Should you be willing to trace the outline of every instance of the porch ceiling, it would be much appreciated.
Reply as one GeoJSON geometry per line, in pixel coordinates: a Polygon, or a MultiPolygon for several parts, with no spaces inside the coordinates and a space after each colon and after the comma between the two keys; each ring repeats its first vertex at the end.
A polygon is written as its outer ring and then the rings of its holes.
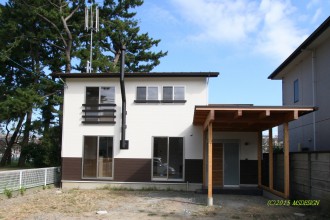
{"type": "Polygon", "coordinates": [[[304,107],[294,106],[290,107],[286,106],[264,106],[242,105],[207,105],[203,106],[195,106],[193,122],[194,125],[202,125],[206,130],[206,125],[210,122],[212,122],[213,130],[216,131],[247,132],[262,131],[282,124],[285,122],[289,122],[299,118],[300,117],[316,110],[314,107],[304,107]]]}

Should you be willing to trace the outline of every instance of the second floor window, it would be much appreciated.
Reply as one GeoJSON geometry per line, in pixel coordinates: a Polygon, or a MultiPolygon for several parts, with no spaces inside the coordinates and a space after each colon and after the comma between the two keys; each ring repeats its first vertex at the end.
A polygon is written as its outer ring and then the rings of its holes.
{"type": "Polygon", "coordinates": [[[294,103],[298,102],[299,100],[299,82],[297,78],[294,82],[294,103]]]}
{"type": "Polygon", "coordinates": [[[163,99],[164,101],[181,100],[185,100],[185,90],[183,86],[164,86],[163,89],[163,99]]]}
{"type": "Polygon", "coordinates": [[[115,88],[113,87],[87,87],[86,90],[86,104],[111,104],[115,103],[115,88]]]}
{"type": "Polygon", "coordinates": [[[83,110],[84,113],[83,118],[83,123],[85,124],[108,123],[115,124],[115,111],[116,113],[115,106],[115,87],[86,87],[86,101],[83,105],[84,109],[83,110]]]}
{"type": "Polygon", "coordinates": [[[158,87],[154,86],[150,86],[148,87],[137,87],[137,94],[136,99],[139,101],[158,100],[158,87]]]}
{"type": "Polygon", "coordinates": [[[159,91],[163,92],[159,95],[158,87],[156,86],[138,86],[136,90],[136,98],[135,103],[184,103],[186,102],[185,97],[185,87],[183,86],[164,86],[160,88],[163,88],[159,91]]]}

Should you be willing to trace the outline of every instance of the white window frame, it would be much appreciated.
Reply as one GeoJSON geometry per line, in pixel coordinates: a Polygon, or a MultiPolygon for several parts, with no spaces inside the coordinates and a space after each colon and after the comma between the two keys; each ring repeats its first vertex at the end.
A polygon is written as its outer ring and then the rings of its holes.
{"type": "Polygon", "coordinates": [[[159,86],[154,86],[150,85],[152,86],[137,86],[136,89],[136,100],[139,101],[158,101],[159,99],[159,86]],[[146,88],[146,99],[144,100],[138,99],[138,88],[146,88]],[[150,99],[149,96],[149,88],[157,88],[157,99],[150,99]]]}
{"type": "Polygon", "coordinates": [[[184,101],[186,100],[186,87],[182,85],[174,85],[176,86],[170,85],[166,85],[162,87],[162,100],[166,101],[184,101]],[[171,87],[172,89],[172,96],[171,100],[166,99],[166,100],[164,98],[164,87],[171,87]],[[175,88],[179,88],[179,87],[183,88],[184,95],[183,93],[183,99],[176,99],[175,96],[175,88]]]}

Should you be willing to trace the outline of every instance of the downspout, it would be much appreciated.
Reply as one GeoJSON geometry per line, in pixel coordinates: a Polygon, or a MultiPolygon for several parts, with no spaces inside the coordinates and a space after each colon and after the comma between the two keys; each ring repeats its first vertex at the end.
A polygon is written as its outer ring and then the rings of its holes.
{"type": "Polygon", "coordinates": [[[120,149],[126,149],[125,145],[126,121],[126,116],[127,112],[126,111],[126,97],[124,80],[125,70],[124,72],[125,64],[125,53],[126,47],[123,45],[121,49],[121,57],[120,76],[120,85],[121,89],[122,105],[122,119],[121,136],[120,145],[120,149]]]}
{"type": "MultiPolygon", "coordinates": [[[[316,60],[315,54],[315,50],[312,50],[312,87],[313,103],[313,107],[317,106],[316,105],[316,90],[315,69],[315,58],[316,60]]],[[[313,146],[315,152],[316,150],[316,120],[315,111],[311,114],[313,114],[313,146]]]]}

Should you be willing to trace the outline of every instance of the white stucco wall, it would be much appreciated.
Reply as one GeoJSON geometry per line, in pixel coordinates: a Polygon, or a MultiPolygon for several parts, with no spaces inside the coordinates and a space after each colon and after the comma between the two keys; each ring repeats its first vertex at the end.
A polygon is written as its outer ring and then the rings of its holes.
{"type": "Polygon", "coordinates": [[[127,103],[127,122],[126,139],[129,140],[129,150],[120,150],[119,146],[121,130],[121,97],[119,79],[66,79],[67,86],[64,92],[63,127],[62,152],[62,157],[82,157],[83,135],[114,136],[114,157],[119,158],[152,158],[152,141],[154,136],[171,136],[184,138],[184,149],[185,159],[202,159],[202,136],[201,128],[192,125],[194,109],[195,105],[207,105],[207,86],[205,78],[192,78],[187,77],[183,78],[125,78],[127,103]],[[82,124],[82,106],[85,102],[85,91],[88,86],[92,87],[115,86],[116,95],[115,100],[117,105],[116,110],[116,125],[104,125],[100,124],[92,125],[88,125],[82,124]],[[187,102],[183,104],[176,104],[172,103],[146,104],[134,103],[137,86],[158,86],[159,98],[161,101],[162,90],[162,86],[185,86],[185,98],[187,102]]]}
{"type": "Polygon", "coordinates": [[[258,147],[257,138],[257,132],[214,132],[213,137],[213,143],[229,142],[233,141],[231,142],[239,143],[240,151],[239,149],[240,156],[240,160],[257,160],[257,145],[258,147]]]}

